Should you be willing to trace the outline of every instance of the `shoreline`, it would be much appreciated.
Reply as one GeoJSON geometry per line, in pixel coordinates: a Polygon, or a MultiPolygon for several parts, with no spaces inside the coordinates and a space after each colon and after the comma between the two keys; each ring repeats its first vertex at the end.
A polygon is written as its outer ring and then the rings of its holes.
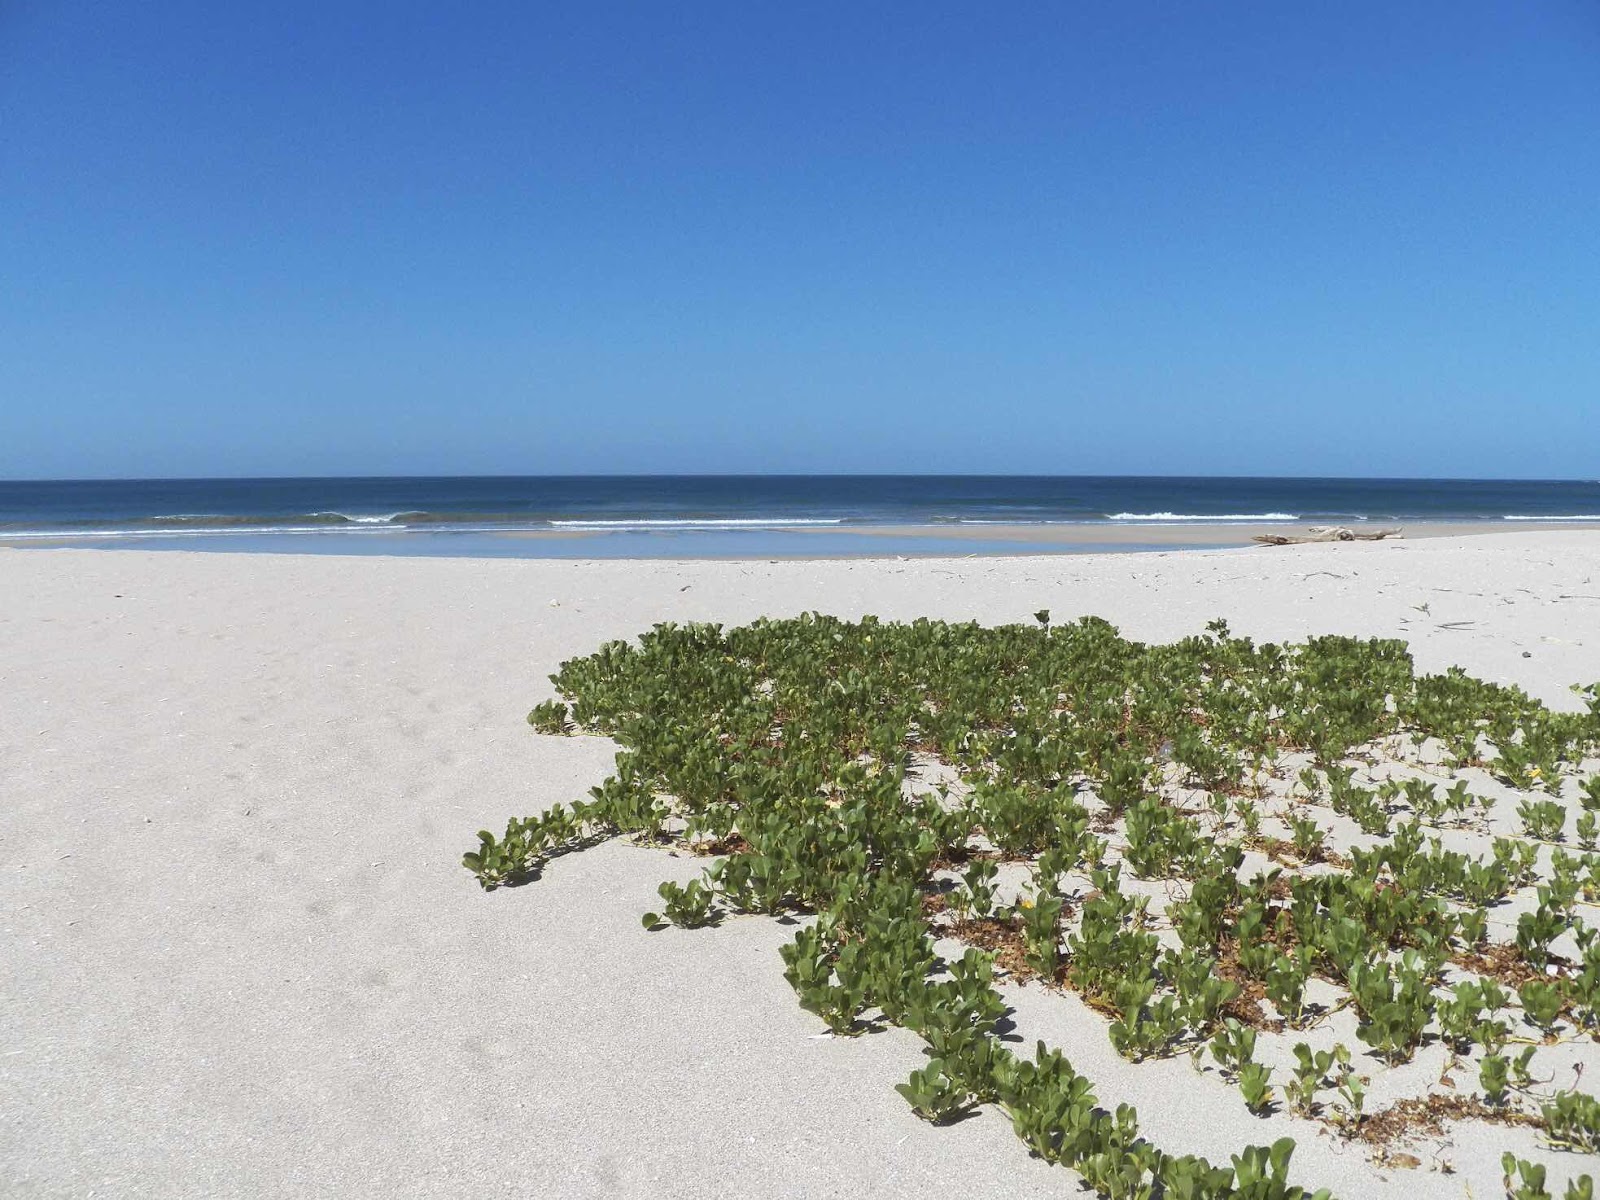
{"type": "MultiPolygon", "coordinates": [[[[839,560],[885,557],[1008,557],[1094,553],[1145,553],[1192,549],[1255,548],[1254,536],[1300,532],[1318,523],[1185,521],[1181,523],[1091,522],[976,524],[905,524],[715,528],[584,530],[562,528],[451,531],[431,529],[333,530],[255,533],[217,532],[120,534],[113,537],[0,537],[0,550],[59,549],[414,558],[507,558],[536,560],[711,561],[839,560]]],[[[1600,532],[1600,522],[1552,521],[1439,521],[1413,523],[1352,523],[1351,528],[1393,528],[1400,531],[1389,542],[1493,536],[1600,532]]]]}
{"type": "MultiPolygon", "coordinates": [[[[1287,534],[1337,522],[1243,522],[1187,521],[1180,523],[1119,523],[967,525],[958,526],[894,525],[862,527],[854,531],[863,536],[910,537],[942,537],[977,540],[1000,538],[1026,543],[1094,546],[1135,541],[1153,546],[1200,547],[1212,548],[1256,545],[1252,540],[1258,534],[1287,534]],[[1137,539],[1126,536],[1137,531],[1137,539]]],[[[1525,533],[1600,532],[1600,522],[1513,522],[1501,521],[1375,522],[1348,522],[1350,529],[1393,528],[1402,531],[1387,541],[1525,533]]],[[[808,535],[814,530],[795,530],[808,535]]]]}

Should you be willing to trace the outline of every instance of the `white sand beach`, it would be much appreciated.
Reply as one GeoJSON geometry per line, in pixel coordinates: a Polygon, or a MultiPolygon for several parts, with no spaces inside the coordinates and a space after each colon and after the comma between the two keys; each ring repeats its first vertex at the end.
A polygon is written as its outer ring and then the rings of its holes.
{"type": "MultiPolygon", "coordinates": [[[[472,560],[35,549],[0,552],[0,1193],[9,1196],[1053,1197],[1076,1194],[1073,1174],[1031,1159],[997,1110],[944,1129],[919,1121],[892,1087],[923,1060],[919,1040],[903,1030],[837,1040],[795,1003],[777,954],[792,932],[767,917],[740,917],[703,931],[641,929],[662,878],[691,879],[702,863],[618,842],[557,860],[530,886],[485,894],[459,863],[477,831],[582,795],[609,772],[609,742],[537,736],[523,720],[561,661],[667,620],[742,621],[805,611],[1006,622],[1097,613],[1140,640],[1172,640],[1225,616],[1235,632],[1269,640],[1333,633],[1406,638],[1422,671],[1456,665],[1571,710],[1571,685],[1600,681],[1600,536],[1577,530],[1345,545],[1007,558],[742,562],[472,560]]],[[[1533,1131],[1471,1126],[1420,1147],[1415,1168],[1383,1167],[1307,1120],[1250,1117],[1237,1095],[1178,1060],[1130,1068],[1077,1001],[1028,987],[1010,993],[1023,1034],[1047,1036],[1096,1082],[1102,1103],[1136,1103],[1145,1132],[1165,1149],[1226,1159],[1245,1144],[1297,1137],[1293,1179],[1346,1197],[1497,1197],[1503,1148],[1550,1164],[1552,1184],[1595,1163],[1540,1148],[1533,1131]]],[[[1592,1092],[1600,1065],[1592,1040],[1580,1052],[1592,1092]]]]}

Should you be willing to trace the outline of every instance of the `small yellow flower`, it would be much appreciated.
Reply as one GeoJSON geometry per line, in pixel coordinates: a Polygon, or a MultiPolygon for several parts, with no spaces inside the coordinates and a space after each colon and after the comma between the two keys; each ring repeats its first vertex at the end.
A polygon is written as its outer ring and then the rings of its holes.
{"type": "Polygon", "coordinates": [[[1023,898],[1020,903],[1022,908],[1027,909],[1031,909],[1035,907],[1035,902],[1030,898],[1023,898]]]}
{"type": "Polygon", "coordinates": [[[1542,770],[1537,766],[1529,767],[1529,774],[1537,779],[1542,778],[1542,770]]]}

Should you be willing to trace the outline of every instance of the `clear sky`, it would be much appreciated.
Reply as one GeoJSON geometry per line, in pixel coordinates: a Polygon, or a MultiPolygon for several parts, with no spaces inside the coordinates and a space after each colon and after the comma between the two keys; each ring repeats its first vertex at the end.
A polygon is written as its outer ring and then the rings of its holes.
{"type": "Polygon", "coordinates": [[[820,471],[1424,475],[1600,478],[1600,5],[1593,0],[1027,4],[485,3],[0,1],[0,476],[820,471]]]}

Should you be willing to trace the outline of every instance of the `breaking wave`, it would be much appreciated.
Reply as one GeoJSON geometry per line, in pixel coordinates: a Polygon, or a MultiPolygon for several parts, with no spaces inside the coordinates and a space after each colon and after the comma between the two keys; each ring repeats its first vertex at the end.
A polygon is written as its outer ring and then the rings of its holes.
{"type": "Polygon", "coordinates": [[[1169,512],[1139,513],[1124,512],[1107,515],[1106,520],[1153,523],[1160,522],[1178,522],[1295,521],[1301,518],[1296,514],[1277,512],[1246,514],[1184,514],[1169,512]]]}

